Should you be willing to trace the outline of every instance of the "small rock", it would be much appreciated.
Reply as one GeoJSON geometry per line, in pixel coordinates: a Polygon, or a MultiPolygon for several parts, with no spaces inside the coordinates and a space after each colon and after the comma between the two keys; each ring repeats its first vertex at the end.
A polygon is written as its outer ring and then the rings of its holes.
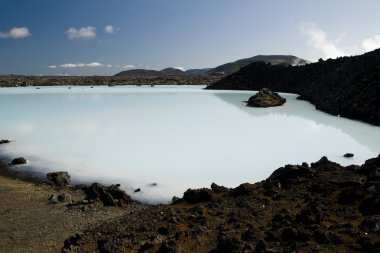
{"type": "Polygon", "coordinates": [[[59,203],[58,199],[58,195],[56,194],[51,194],[51,196],[49,198],[49,203],[51,204],[55,204],[59,203]]]}
{"type": "Polygon", "coordinates": [[[11,141],[4,139],[6,140],[0,140],[0,144],[7,144],[11,142],[11,141]]]}
{"type": "Polygon", "coordinates": [[[213,199],[212,190],[205,188],[201,188],[203,189],[198,189],[192,190],[194,189],[188,189],[184,194],[182,200],[186,201],[190,203],[197,203],[209,201],[213,199]]]}
{"type": "Polygon", "coordinates": [[[131,197],[122,190],[117,187],[117,185],[105,186],[102,185],[98,183],[95,183],[88,187],[84,187],[83,190],[86,194],[87,195],[86,199],[90,202],[92,201],[99,200],[106,206],[120,206],[124,203],[127,203],[131,201],[131,197]]]}
{"type": "Polygon", "coordinates": [[[236,197],[239,196],[246,196],[250,195],[254,193],[255,186],[252,184],[246,183],[244,183],[240,185],[232,190],[232,196],[236,197]]]}
{"type": "Polygon", "coordinates": [[[172,202],[174,203],[182,199],[178,198],[180,197],[175,196],[172,197],[172,202]]]}
{"type": "Polygon", "coordinates": [[[177,242],[173,239],[170,239],[163,241],[160,247],[157,252],[160,253],[180,253],[185,251],[177,244],[177,242]]]}
{"type": "Polygon", "coordinates": [[[70,185],[71,183],[70,175],[65,171],[61,171],[57,172],[47,173],[47,180],[53,184],[54,185],[59,186],[63,186],[70,185]]]}
{"type": "Polygon", "coordinates": [[[169,233],[169,228],[167,227],[159,227],[157,230],[159,234],[164,235],[168,235],[169,233]]]}
{"type": "Polygon", "coordinates": [[[63,202],[69,202],[71,199],[71,195],[67,193],[61,192],[63,193],[60,193],[57,197],[58,201],[63,202]]]}
{"type": "Polygon", "coordinates": [[[320,244],[325,244],[330,242],[329,238],[326,232],[322,230],[319,230],[315,231],[313,235],[316,242],[320,244]]]}
{"type": "Polygon", "coordinates": [[[357,187],[356,188],[352,188],[344,189],[338,196],[338,203],[344,205],[348,205],[353,203],[358,200],[363,198],[365,196],[365,192],[361,189],[357,187]]]}
{"type": "Polygon", "coordinates": [[[67,202],[71,200],[71,195],[63,192],[59,194],[52,194],[49,199],[49,203],[52,204],[62,203],[67,202]]]}
{"type": "Polygon", "coordinates": [[[258,241],[256,245],[255,250],[254,252],[257,253],[265,252],[267,246],[264,240],[259,240],[261,241],[258,241]]]}
{"type": "Polygon", "coordinates": [[[25,158],[21,157],[17,158],[16,158],[12,160],[11,164],[14,165],[19,165],[26,164],[27,162],[25,158]]]}
{"type": "Polygon", "coordinates": [[[366,230],[364,231],[376,232],[380,231],[380,216],[376,215],[372,216],[365,217],[365,218],[360,225],[360,228],[366,230]]]}
{"type": "Polygon", "coordinates": [[[257,239],[257,231],[256,233],[255,229],[250,228],[242,234],[241,239],[244,241],[253,241],[257,239]]]}
{"type": "Polygon", "coordinates": [[[212,183],[211,185],[211,189],[216,193],[220,193],[229,191],[230,190],[226,187],[217,185],[218,184],[212,183]]]}
{"type": "Polygon", "coordinates": [[[221,235],[218,237],[217,250],[216,252],[226,253],[231,252],[240,252],[240,249],[242,245],[242,242],[233,236],[221,235]]]}
{"type": "Polygon", "coordinates": [[[366,216],[371,215],[380,215],[380,196],[376,194],[373,197],[363,200],[359,207],[359,211],[364,215],[366,216]]]}
{"type": "Polygon", "coordinates": [[[142,191],[140,190],[142,189],[138,188],[134,190],[135,193],[140,192],[142,191]]]}
{"type": "Polygon", "coordinates": [[[291,242],[296,240],[298,236],[299,233],[298,233],[297,229],[293,228],[285,228],[282,233],[282,240],[286,242],[291,242]]]}
{"type": "Polygon", "coordinates": [[[354,157],[354,154],[352,153],[345,153],[343,156],[346,158],[350,158],[354,157]]]}

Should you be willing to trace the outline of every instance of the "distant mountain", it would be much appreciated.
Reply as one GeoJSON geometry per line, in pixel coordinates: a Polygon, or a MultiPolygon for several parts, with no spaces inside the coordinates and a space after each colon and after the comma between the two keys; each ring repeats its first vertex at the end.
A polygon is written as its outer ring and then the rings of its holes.
{"type": "Polygon", "coordinates": [[[291,65],[303,65],[309,62],[305,60],[291,55],[259,55],[249,58],[242,59],[232,62],[221,65],[206,72],[206,74],[220,74],[229,75],[236,72],[242,68],[254,62],[260,62],[271,63],[271,65],[286,65],[284,66],[291,65]]]}
{"type": "Polygon", "coordinates": [[[156,70],[137,69],[131,69],[133,70],[128,70],[120,72],[114,75],[115,76],[136,76],[140,77],[157,76],[162,76],[165,74],[161,72],[156,70]]]}
{"type": "Polygon", "coordinates": [[[116,74],[115,76],[123,76],[146,77],[151,77],[155,76],[157,77],[170,76],[193,75],[229,75],[236,72],[242,68],[254,62],[258,62],[271,63],[271,65],[282,65],[286,66],[291,65],[296,66],[301,65],[305,65],[309,61],[290,55],[258,55],[253,57],[237,60],[238,61],[223,64],[214,68],[192,69],[187,70],[183,71],[179,69],[171,67],[166,68],[159,71],[157,70],[135,69],[123,71],[116,74]]]}
{"type": "Polygon", "coordinates": [[[161,72],[167,75],[183,75],[185,72],[179,69],[174,68],[170,67],[168,68],[163,69],[159,72],[161,72]]]}
{"type": "Polygon", "coordinates": [[[204,68],[202,69],[190,69],[185,71],[185,74],[188,75],[201,75],[205,74],[213,68],[204,68]]]}
{"type": "Polygon", "coordinates": [[[178,76],[183,75],[186,73],[184,71],[174,68],[171,67],[163,69],[161,71],[155,70],[139,69],[135,69],[123,71],[116,74],[113,76],[122,76],[147,77],[151,77],[174,76],[178,76]]]}

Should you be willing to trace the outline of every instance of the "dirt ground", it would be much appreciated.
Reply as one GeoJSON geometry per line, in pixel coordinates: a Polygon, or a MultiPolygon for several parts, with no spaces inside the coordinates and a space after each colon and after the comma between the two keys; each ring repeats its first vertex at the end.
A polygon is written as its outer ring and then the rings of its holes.
{"type": "Polygon", "coordinates": [[[20,180],[4,172],[6,166],[1,163],[0,184],[0,252],[8,253],[17,252],[61,252],[64,241],[69,236],[101,223],[105,220],[120,216],[125,211],[121,208],[105,207],[102,205],[92,205],[92,208],[84,211],[79,208],[68,208],[67,203],[58,203],[54,204],[50,203],[49,199],[52,194],[58,194],[65,191],[68,201],[85,199],[82,190],[66,188],[62,189],[54,188],[50,185],[20,180]]]}

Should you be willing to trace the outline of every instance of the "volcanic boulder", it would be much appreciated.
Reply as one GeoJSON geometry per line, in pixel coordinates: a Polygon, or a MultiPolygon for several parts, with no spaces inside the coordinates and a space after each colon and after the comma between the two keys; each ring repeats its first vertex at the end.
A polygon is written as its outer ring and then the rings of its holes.
{"type": "Polygon", "coordinates": [[[62,171],[57,172],[47,173],[47,180],[54,185],[59,186],[63,186],[70,185],[71,183],[70,174],[69,176],[68,172],[62,171]]]}
{"type": "Polygon", "coordinates": [[[22,157],[18,157],[18,158],[13,159],[11,163],[13,164],[11,165],[20,165],[25,164],[27,163],[26,159],[22,157]]]}
{"type": "Polygon", "coordinates": [[[119,188],[119,184],[109,186],[105,186],[98,183],[94,183],[88,187],[84,187],[83,189],[87,196],[86,199],[89,200],[94,200],[92,201],[100,200],[103,204],[105,206],[120,206],[120,207],[124,204],[126,204],[132,201],[130,196],[124,191],[120,189],[119,188]]]}
{"type": "Polygon", "coordinates": [[[279,106],[283,105],[286,101],[286,99],[281,97],[281,96],[267,88],[262,88],[258,93],[253,96],[250,97],[247,103],[247,106],[252,107],[265,107],[263,108],[270,107],[279,106]]]}

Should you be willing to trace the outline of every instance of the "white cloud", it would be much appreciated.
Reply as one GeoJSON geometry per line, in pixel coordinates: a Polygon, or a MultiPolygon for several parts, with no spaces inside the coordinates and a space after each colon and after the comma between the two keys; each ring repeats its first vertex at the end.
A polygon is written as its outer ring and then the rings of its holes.
{"type": "MultiPolygon", "coordinates": [[[[83,67],[103,67],[104,65],[100,63],[96,62],[91,62],[93,63],[83,64],[83,67]]],[[[80,67],[82,67],[81,65],[80,67]]]]}
{"type": "Polygon", "coordinates": [[[68,63],[64,64],[58,66],[60,67],[65,68],[72,68],[81,67],[79,66],[83,67],[83,63],[77,64],[68,63]]]}
{"type": "Polygon", "coordinates": [[[379,34],[369,38],[368,38],[362,41],[362,48],[366,51],[364,52],[372,51],[376,49],[380,48],[380,34],[379,34]]]}
{"type": "Polygon", "coordinates": [[[104,29],[106,33],[112,34],[113,33],[120,30],[120,28],[116,27],[115,27],[112,25],[107,25],[104,29]]]}
{"type": "Polygon", "coordinates": [[[317,52],[320,55],[324,58],[335,58],[348,55],[344,50],[340,48],[332,41],[328,39],[328,36],[326,32],[318,28],[316,24],[312,23],[302,23],[299,27],[300,32],[304,35],[308,37],[308,42],[317,52]]]}
{"type": "Polygon", "coordinates": [[[0,32],[0,38],[9,38],[20,39],[25,38],[32,35],[28,28],[26,27],[13,27],[10,31],[6,32],[0,32]]]}
{"type": "Polygon", "coordinates": [[[91,26],[86,26],[88,27],[83,27],[78,29],[74,28],[69,28],[66,32],[67,35],[70,40],[78,39],[82,39],[82,38],[86,39],[90,39],[96,37],[96,28],[91,26]]]}
{"type": "Polygon", "coordinates": [[[54,69],[59,67],[60,68],[80,68],[87,67],[91,68],[96,67],[112,67],[111,63],[106,65],[98,62],[92,62],[90,63],[67,63],[59,65],[51,65],[47,67],[52,68],[54,69]]]}
{"type": "Polygon", "coordinates": [[[126,65],[124,66],[123,67],[123,68],[128,69],[135,69],[135,66],[133,65],[126,65]]]}

